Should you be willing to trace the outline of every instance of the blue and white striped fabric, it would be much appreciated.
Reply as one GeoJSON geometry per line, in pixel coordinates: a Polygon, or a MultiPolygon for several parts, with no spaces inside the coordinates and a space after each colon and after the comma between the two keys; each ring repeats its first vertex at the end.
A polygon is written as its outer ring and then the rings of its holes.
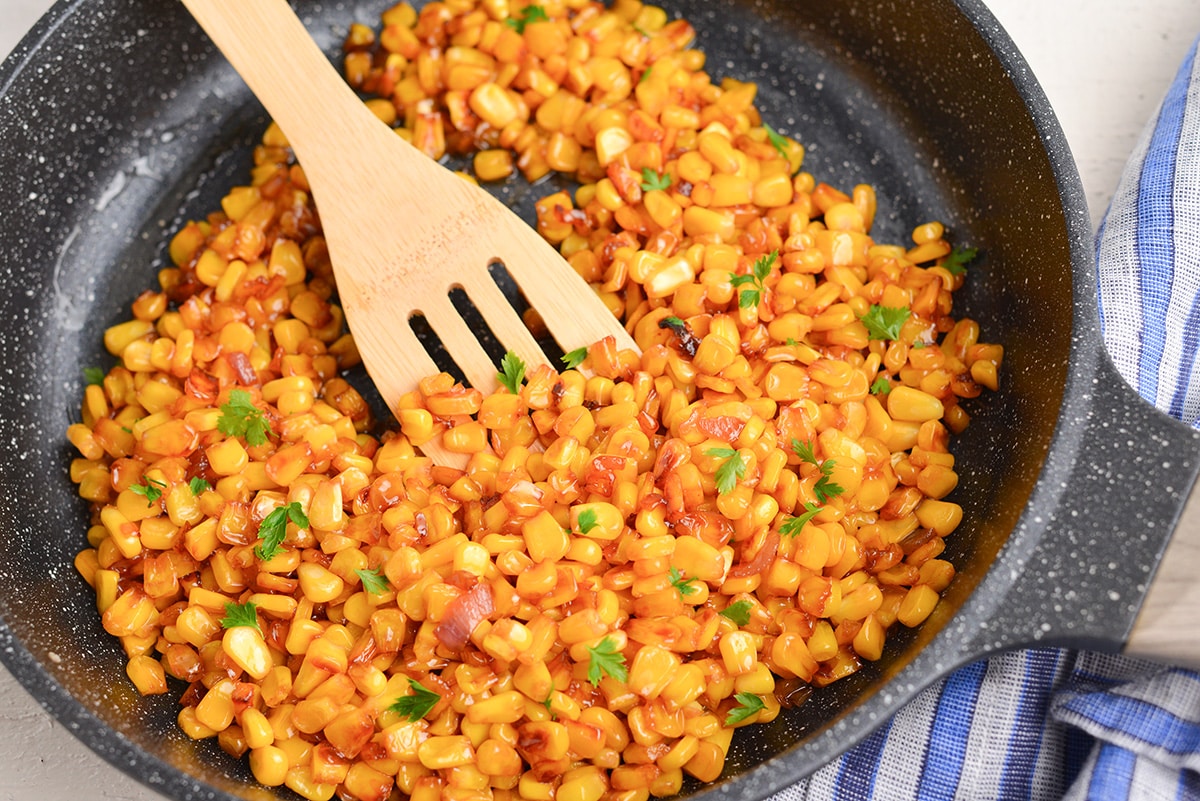
{"type": "MultiPolygon", "coordinates": [[[[778,794],[773,801],[941,800],[960,799],[999,801],[1064,799],[1086,801],[1200,799],[1200,673],[1116,656],[1041,649],[1003,655],[964,667],[921,695],[867,740],[805,781],[778,794]]],[[[1145,398],[1176,417],[1200,427],[1200,61],[1194,44],[1158,111],[1132,155],[1097,238],[1097,269],[1105,344],[1123,375],[1145,398]]]]}

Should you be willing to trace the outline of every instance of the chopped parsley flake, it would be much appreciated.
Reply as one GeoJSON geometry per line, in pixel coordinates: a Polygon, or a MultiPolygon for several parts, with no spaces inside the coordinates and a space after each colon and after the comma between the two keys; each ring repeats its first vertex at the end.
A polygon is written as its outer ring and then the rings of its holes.
{"type": "Polygon", "coordinates": [[[308,518],[304,513],[299,502],[293,501],[285,506],[277,507],[264,518],[259,527],[258,538],[263,542],[255,548],[255,554],[261,561],[268,561],[278,554],[283,541],[286,535],[286,528],[288,519],[300,528],[307,528],[309,524],[308,518]]]}
{"type": "Polygon", "coordinates": [[[909,318],[911,314],[909,308],[880,306],[876,304],[871,306],[869,311],[864,315],[860,319],[866,327],[871,340],[898,340],[902,326],[909,318]]]}
{"type": "Polygon", "coordinates": [[[733,490],[738,480],[744,477],[746,468],[745,462],[736,450],[729,448],[711,448],[706,451],[706,455],[725,460],[715,472],[716,485],[718,493],[723,495],[733,490]]]}
{"type": "Polygon", "coordinates": [[[264,412],[253,404],[250,394],[244,390],[235,389],[230,392],[228,401],[221,405],[217,425],[219,431],[227,436],[234,437],[242,437],[250,446],[261,446],[267,442],[268,434],[273,433],[269,423],[265,417],[264,412]]]}
{"type": "Polygon", "coordinates": [[[513,394],[518,394],[526,372],[526,366],[522,359],[513,352],[508,350],[501,361],[500,370],[497,374],[498,381],[513,394]]]}
{"type": "Polygon", "coordinates": [[[425,687],[415,680],[408,678],[409,684],[412,694],[401,697],[387,708],[412,722],[419,720],[425,717],[441,699],[441,695],[425,687]]]}
{"type": "Polygon", "coordinates": [[[588,681],[597,687],[605,674],[622,682],[627,681],[628,677],[624,656],[617,650],[616,645],[610,638],[606,637],[595,645],[587,648],[589,654],[588,681]]]}
{"type": "Polygon", "coordinates": [[[227,629],[238,627],[251,627],[261,635],[262,631],[257,620],[256,603],[248,602],[244,604],[238,604],[230,602],[225,604],[225,615],[221,621],[222,628],[227,629]]]}

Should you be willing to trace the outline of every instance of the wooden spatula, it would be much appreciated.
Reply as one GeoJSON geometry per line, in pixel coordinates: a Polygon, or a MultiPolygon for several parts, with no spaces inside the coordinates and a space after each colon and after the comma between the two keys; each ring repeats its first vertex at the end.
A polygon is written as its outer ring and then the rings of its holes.
{"type": "MultiPolygon", "coordinates": [[[[367,109],[318,48],[285,0],[183,0],[185,5],[280,126],[303,167],[319,209],[343,309],[366,368],[390,408],[422,378],[439,371],[410,327],[410,317],[422,314],[473,386],[487,393],[496,386],[496,366],[449,300],[449,291],[462,286],[502,344],[532,366],[548,360],[487,270],[490,263],[501,261],[565,352],[591,344],[607,336],[615,337],[619,348],[637,347],[622,326],[581,277],[532,228],[491,195],[450,172],[411,146],[367,109]]],[[[441,464],[462,462],[433,442],[421,449],[441,464]]]]}

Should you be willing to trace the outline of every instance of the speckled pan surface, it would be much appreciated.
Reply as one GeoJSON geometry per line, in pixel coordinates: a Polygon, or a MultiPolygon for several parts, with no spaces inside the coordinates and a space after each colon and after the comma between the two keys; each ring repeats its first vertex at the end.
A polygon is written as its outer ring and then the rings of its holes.
{"type": "MultiPolygon", "coordinates": [[[[1115,647],[1124,637],[1195,471],[1200,450],[1196,435],[1140,403],[1113,372],[1098,343],[1089,221],[1070,155],[1034,79],[984,8],[974,1],[707,3],[681,0],[665,4],[695,22],[712,75],[757,80],[765,119],[808,145],[807,170],[837,186],[869,181],[880,191],[880,238],[899,240],[917,223],[945,219],[957,241],[982,247],[984,255],[959,306],[1006,348],[1004,390],[997,399],[972,404],[973,424],[956,447],[964,479],[956,495],[968,519],[948,544],[961,571],[938,615],[916,633],[894,639],[884,660],[829,689],[779,720],[739,737],[722,784],[687,791],[708,798],[758,799],[804,775],[859,739],[939,674],[987,651],[1036,641],[1115,647]]],[[[77,414],[84,366],[110,363],[99,336],[154,279],[170,232],[187,216],[204,214],[246,170],[249,148],[265,124],[259,107],[178,6],[158,0],[99,0],[59,3],[0,69],[0,281],[0,503],[0,659],[62,722],[107,759],[171,797],[186,799],[272,798],[213,743],[192,743],[175,731],[173,697],[140,699],[124,679],[119,646],[101,630],[91,594],[70,565],[84,538],[87,511],[65,475],[71,454],[61,432],[77,414]]],[[[370,21],[384,2],[364,0],[348,4],[299,3],[313,34],[332,54],[350,20],[370,21]]],[[[528,215],[532,194],[513,186],[507,199],[528,215]]]]}

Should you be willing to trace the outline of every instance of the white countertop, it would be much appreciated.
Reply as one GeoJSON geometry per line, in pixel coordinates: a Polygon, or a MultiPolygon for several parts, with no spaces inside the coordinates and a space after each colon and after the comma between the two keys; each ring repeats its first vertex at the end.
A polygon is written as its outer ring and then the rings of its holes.
{"type": "MultiPolygon", "coordinates": [[[[1193,0],[987,0],[989,6],[1023,53],[1055,109],[1078,164],[1094,221],[1100,218],[1112,194],[1129,151],[1175,73],[1194,37],[1200,33],[1200,4],[1193,0]]],[[[58,724],[0,666],[0,730],[6,734],[0,752],[0,801],[75,801],[83,799],[134,801],[163,801],[162,797],[102,761],[58,724]]],[[[49,0],[0,0],[0,56],[6,55],[50,4],[49,0]]]]}

